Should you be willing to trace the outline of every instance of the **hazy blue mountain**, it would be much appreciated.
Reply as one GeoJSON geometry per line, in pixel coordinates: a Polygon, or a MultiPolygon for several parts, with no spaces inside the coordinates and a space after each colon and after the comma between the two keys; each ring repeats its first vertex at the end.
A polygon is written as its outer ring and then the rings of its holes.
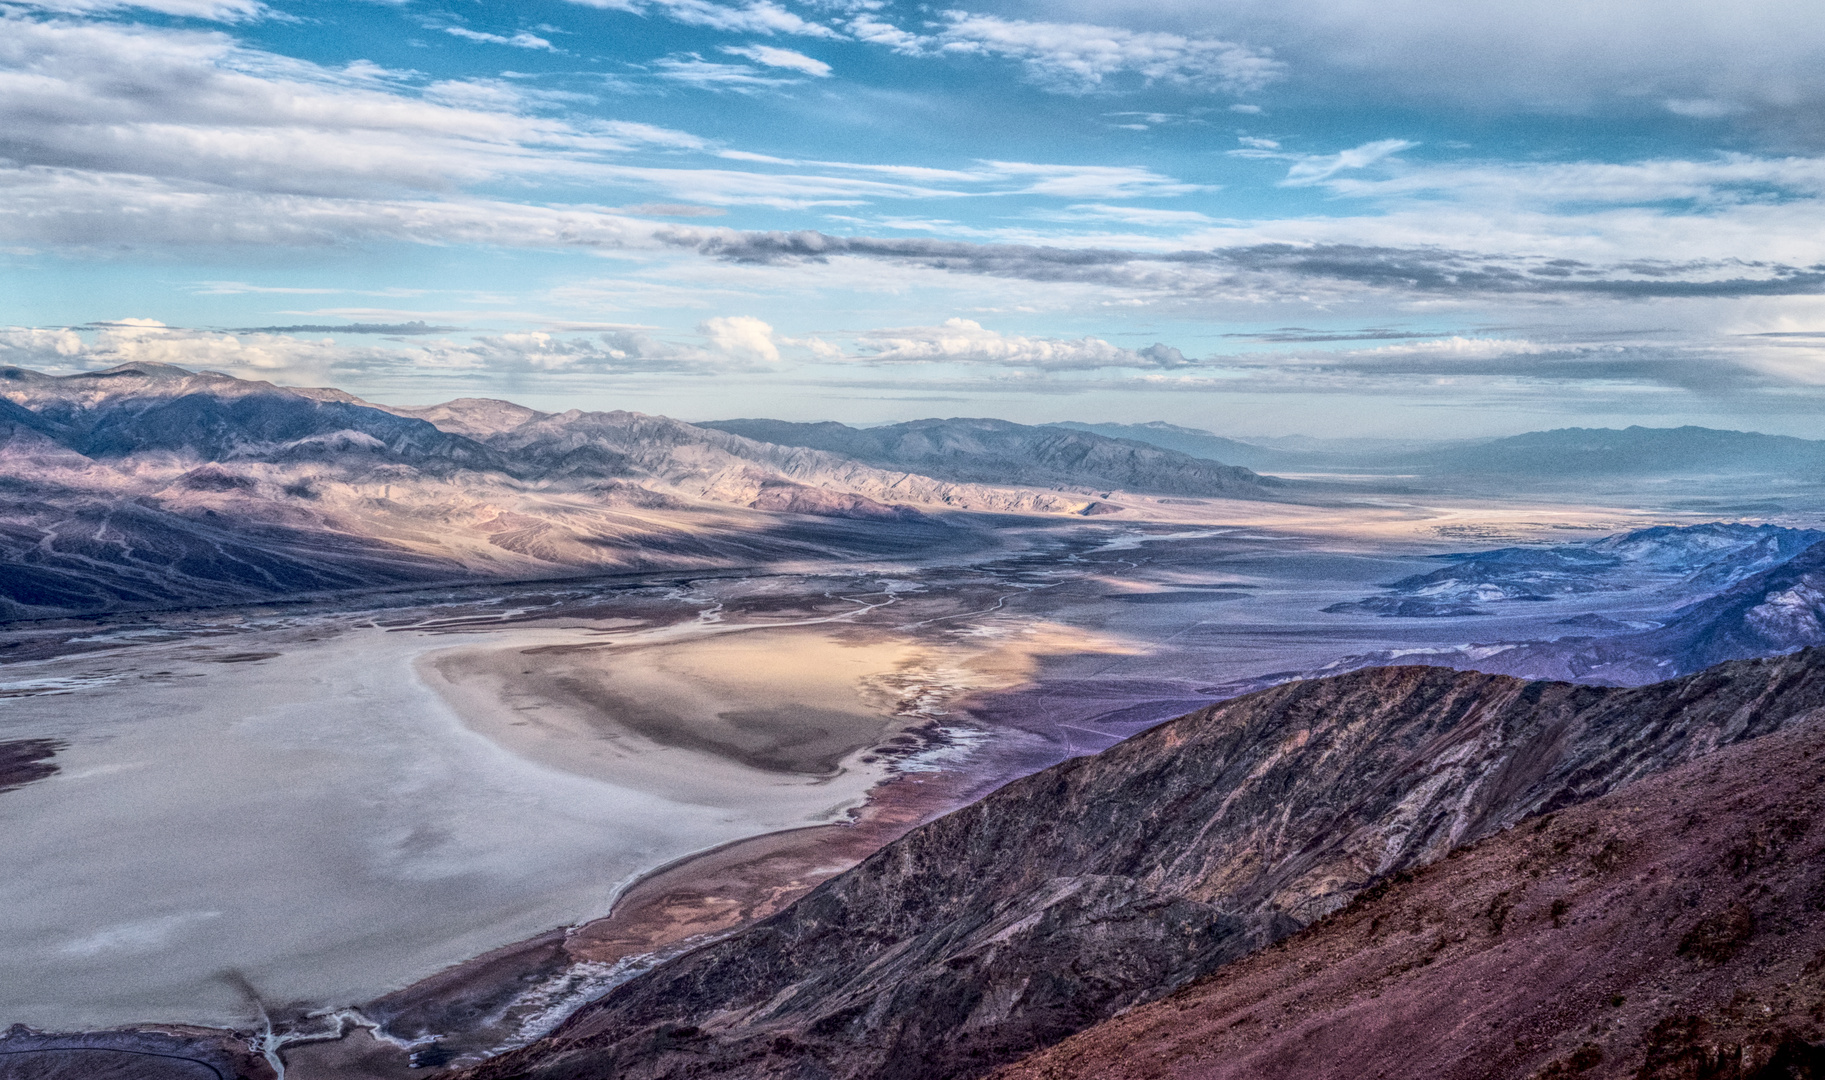
{"type": "Polygon", "coordinates": [[[882,469],[903,469],[946,480],[971,483],[1002,483],[1075,489],[1114,488],[1149,494],[1258,498],[1270,496],[1279,482],[1251,471],[1141,442],[1052,426],[1030,426],[994,419],[929,419],[862,430],[835,422],[799,423],[761,419],[737,419],[695,425],[773,444],[827,450],[882,469]]]}
{"type": "Polygon", "coordinates": [[[1696,427],[1656,428],[1633,426],[1625,429],[1559,429],[1385,457],[1379,463],[1386,467],[1434,474],[1487,475],[1533,479],[1667,476],[1714,476],[1772,474],[1825,481],[1825,441],[1696,427]]]}
{"type": "Polygon", "coordinates": [[[1086,432],[1111,438],[1142,442],[1199,458],[1266,472],[1317,469],[1335,461],[1335,454],[1281,450],[1223,437],[1207,431],[1157,421],[1138,424],[1090,423],[1067,421],[1046,426],[1086,432]]]}

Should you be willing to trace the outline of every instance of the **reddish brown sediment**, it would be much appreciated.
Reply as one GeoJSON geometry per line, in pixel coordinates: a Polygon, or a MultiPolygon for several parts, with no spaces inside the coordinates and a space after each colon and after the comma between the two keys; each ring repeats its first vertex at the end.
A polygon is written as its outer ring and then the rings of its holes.
{"type": "Polygon", "coordinates": [[[624,957],[659,952],[685,941],[728,933],[776,913],[825,880],[853,866],[917,826],[967,802],[982,780],[960,772],[901,775],[876,788],[853,822],[791,830],[737,841],[655,870],[627,890],[609,915],[575,929],[563,948],[576,959],[610,962],[624,957]]]}
{"type": "Polygon", "coordinates": [[[1363,1080],[1422,1076],[1439,1080],[1551,1077],[1738,1080],[1825,1076],[1825,726],[1815,723],[1747,742],[1588,803],[1522,824],[1410,875],[1399,875],[1319,924],[1161,1000],[1130,1011],[995,1073],[994,1080],[1363,1080]]]}

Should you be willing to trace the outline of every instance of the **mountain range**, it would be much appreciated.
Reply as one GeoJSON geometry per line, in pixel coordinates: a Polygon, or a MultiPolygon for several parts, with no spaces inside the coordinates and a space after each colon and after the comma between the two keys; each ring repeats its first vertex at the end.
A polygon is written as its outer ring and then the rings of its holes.
{"type": "Polygon", "coordinates": [[[500,401],[465,399],[421,409],[378,406],[333,389],[301,389],[141,362],[68,377],[0,367],[0,620],[260,600],[341,590],[504,578],[543,578],[654,569],[744,566],[778,559],[859,557],[974,544],[971,512],[1066,514],[1120,509],[1107,501],[1113,489],[1250,498],[1276,497],[1273,481],[1171,452],[1092,435],[1068,434],[1007,424],[965,439],[933,434],[935,476],[814,448],[765,442],[708,427],[625,411],[544,413],[500,401]]]}
{"type": "Polygon", "coordinates": [[[1441,480],[1452,478],[1488,480],[1527,485],[1602,480],[1643,480],[1658,477],[1706,478],[1777,477],[1808,484],[1825,483],[1825,441],[1699,427],[1602,429],[1566,428],[1491,439],[1461,440],[1430,446],[1373,445],[1351,440],[1300,440],[1298,446],[1271,445],[1284,440],[1229,439],[1206,431],[1156,422],[1145,424],[1095,424],[1068,422],[1054,426],[1147,443],[1202,458],[1229,462],[1274,472],[1395,474],[1441,480]]]}
{"type": "Polygon", "coordinates": [[[992,419],[924,420],[863,429],[833,422],[804,424],[772,420],[744,419],[698,424],[767,443],[829,451],[883,469],[903,469],[958,482],[1113,487],[1150,494],[1261,497],[1285,483],[1241,468],[1144,441],[1052,426],[1035,427],[992,419]]]}

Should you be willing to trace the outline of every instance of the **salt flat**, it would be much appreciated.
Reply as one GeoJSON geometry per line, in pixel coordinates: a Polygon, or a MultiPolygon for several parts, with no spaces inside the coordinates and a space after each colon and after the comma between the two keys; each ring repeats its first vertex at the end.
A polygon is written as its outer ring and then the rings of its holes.
{"type": "MultiPolygon", "coordinates": [[[[619,887],[646,868],[737,837],[825,818],[859,799],[871,782],[864,768],[838,782],[778,784],[740,799],[694,800],[540,764],[473,731],[413,674],[415,658],[450,646],[448,637],[357,628],[316,641],[253,641],[241,634],[222,646],[175,645],[55,662],[70,691],[9,699],[0,728],[6,737],[55,736],[70,740],[61,775],[9,794],[0,807],[0,904],[10,915],[0,927],[0,1010],[14,1022],[62,1027],[143,1021],[246,1022],[250,1012],[224,973],[237,972],[270,1001],[354,1002],[515,938],[605,913],[619,887]],[[257,645],[281,653],[268,659],[219,664],[257,645]]],[[[531,645],[575,641],[579,635],[535,630],[531,645]]],[[[517,636],[504,631],[467,639],[471,649],[517,636]]],[[[8,670],[8,683],[31,681],[30,664],[8,670]]]]}

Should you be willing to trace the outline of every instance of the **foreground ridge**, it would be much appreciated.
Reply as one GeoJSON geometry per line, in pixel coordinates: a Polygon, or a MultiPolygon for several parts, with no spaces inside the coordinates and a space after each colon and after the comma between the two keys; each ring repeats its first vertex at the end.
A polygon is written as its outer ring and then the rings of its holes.
{"type": "Polygon", "coordinates": [[[1608,689],[1420,667],[1380,668],[1276,687],[1174,720],[1101,753],[1044,770],[908,835],[774,917],[618,988],[543,1041],[474,1069],[475,1079],[692,1076],[894,1078],[976,1076],[1209,973],[1336,911],[1384,876],[1425,865],[1530,816],[1578,804],[1732,744],[1781,729],[1825,707],[1825,653],[1811,650],[1777,659],[1735,662],[1646,688],[1608,689]]]}
{"type": "Polygon", "coordinates": [[[1212,1080],[1276,1077],[1328,1080],[1422,1075],[1440,1080],[1523,1077],[1787,1079],[1825,1074],[1825,727],[1814,721],[1745,743],[1483,841],[1416,873],[1397,873],[1321,923],[1165,999],[1136,1009],[998,1072],[994,1080],[1135,1080],[1160,1077],[1212,1080]]]}

